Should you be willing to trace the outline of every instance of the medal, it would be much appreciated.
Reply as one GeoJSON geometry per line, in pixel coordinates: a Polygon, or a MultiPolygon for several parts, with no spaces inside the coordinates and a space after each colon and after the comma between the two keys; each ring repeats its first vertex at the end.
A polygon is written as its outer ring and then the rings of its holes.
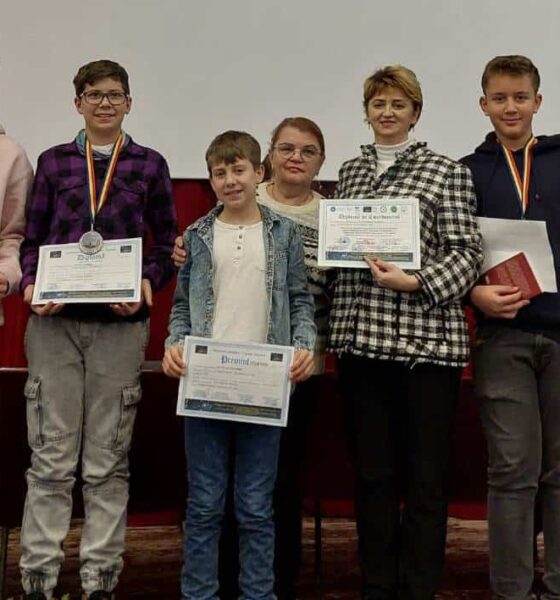
{"type": "Polygon", "coordinates": [[[81,252],[87,255],[91,255],[95,254],[101,250],[103,246],[103,239],[100,233],[92,229],[81,236],[79,242],[79,247],[81,252]]]}
{"type": "Polygon", "coordinates": [[[89,255],[95,254],[101,250],[103,246],[103,238],[101,234],[94,230],[95,218],[98,213],[105,204],[115,171],[118,158],[123,145],[124,139],[121,133],[115,143],[104,179],[101,191],[98,199],[94,165],[93,152],[90,141],[86,138],[86,156],[88,180],[88,185],[90,201],[91,229],[80,237],[79,243],[79,247],[82,253],[89,255]]]}

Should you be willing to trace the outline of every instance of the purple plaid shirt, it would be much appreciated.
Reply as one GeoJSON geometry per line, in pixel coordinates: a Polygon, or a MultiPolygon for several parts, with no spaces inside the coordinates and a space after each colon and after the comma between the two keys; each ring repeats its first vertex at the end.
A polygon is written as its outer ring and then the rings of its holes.
{"type": "MultiPolygon", "coordinates": [[[[154,290],[161,288],[174,274],[171,255],[177,228],[171,181],[166,161],[160,154],[151,149],[138,145],[131,140],[122,150],[118,160],[112,184],[106,202],[96,217],[95,228],[106,239],[140,237],[145,240],[149,230],[153,243],[143,259],[143,277],[149,280],[154,290]]],[[[39,246],[50,244],[77,243],[82,234],[90,229],[90,212],[86,160],[75,142],[56,146],[44,152],[39,158],[32,194],[26,208],[27,222],[24,241],[21,248],[22,280],[21,289],[35,282],[39,246]]],[[[95,157],[95,167],[98,191],[110,159],[95,157]]]]}

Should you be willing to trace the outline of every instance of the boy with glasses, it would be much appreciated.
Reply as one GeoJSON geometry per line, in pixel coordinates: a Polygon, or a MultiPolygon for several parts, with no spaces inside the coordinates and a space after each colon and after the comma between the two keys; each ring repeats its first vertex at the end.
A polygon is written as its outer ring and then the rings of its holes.
{"type": "Polygon", "coordinates": [[[148,335],[148,321],[153,289],[158,289],[172,277],[173,268],[170,257],[177,226],[167,161],[155,151],[137,144],[120,128],[132,105],[127,74],[121,65],[105,59],[81,66],[74,80],[76,109],[84,118],[85,126],[72,142],[50,148],[39,157],[33,192],[27,208],[26,236],[21,251],[24,299],[31,305],[40,245],[82,242],[85,251],[100,247],[104,239],[145,238],[149,229],[154,241],[142,260],[142,299],[136,303],[32,305],[26,336],[26,351],[30,374],[26,385],[28,433],[32,456],[27,476],[28,489],[21,533],[22,554],[20,564],[23,588],[29,600],[51,600],[63,558],[62,543],[66,535],[72,511],[72,492],[78,462],[81,458],[85,517],[80,550],[82,586],[86,600],[110,599],[122,569],[128,493],[128,455],[137,405],[141,397],[139,377],[148,335]]]}
{"type": "MultiPolygon", "coordinates": [[[[521,600],[530,597],[534,574],[533,532],[536,494],[539,487],[542,497],[543,528],[545,543],[544,598],[560,598],[560,388],[560,293],[546,293],[529,300],[524,299],[519,288],[505,285],[476,285],[471,292],[471,299],[478,311],[477,333],[473,357],[475,392],[481,402],[481,418],[488,445],[488,509],[491,588],[496,598],[521,600]]],[[[526,56],[497,56],[487,64],[482,77],[481,107],[495,129],[477,149],[462,160],[472,171],[477,194],[478,214],[485,217],[545,221],[556,267],[556,277],[560,280],[560,213],[557,206],[560,186],[560,136],[533,136],[532,121],[541,104],[539,71],[526,56]]]]}

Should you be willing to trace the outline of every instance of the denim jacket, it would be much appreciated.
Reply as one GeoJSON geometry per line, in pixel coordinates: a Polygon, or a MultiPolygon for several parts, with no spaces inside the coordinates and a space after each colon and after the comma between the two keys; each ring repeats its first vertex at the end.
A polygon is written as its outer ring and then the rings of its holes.
{"type": "MultiPolygon", "coordinates": [[[[313,299],[308,289],[302,244],[295,224],[264,206],[259,206],[262,215],[266,270],[266,291],[269,304],[267,338],[267,344],[292,345],[297,349],[313,349],[316,336],[313,299]]],[[[169,335],[165,343],[166,347],[176,344],[182,345],[185,335],[212,337],[215,302],[213,280],[213,242],[214,222],[223,207],[216,207],[186,230],[184,236],[184,243],[187,254],[187,261],[179,271],[173,305],[169,323],[169,335]]],[[[246,310],[252,310],[249,304],[246,310]]]]}

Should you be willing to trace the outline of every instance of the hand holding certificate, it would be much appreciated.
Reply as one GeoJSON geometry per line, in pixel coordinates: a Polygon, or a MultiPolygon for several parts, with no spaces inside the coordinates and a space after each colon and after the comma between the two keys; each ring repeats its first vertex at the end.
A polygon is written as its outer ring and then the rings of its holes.
{"type": "Polygon", "coordinates": [[[142,247],[141,237],[117,240],[106,240],[101,251],[94,254],[84,254],[78,244],[49,245],[40,247],[37,273],[32,301],[34,305],[53,303],[133,303],[141,301],[142,247]]]}
{"type": "Polygon", "coordinates": [[[278,426],[286,426],[291,386],[289,377],[294,351],[292,347],[263,344],[237,344],[216,342],[206,338],[187,336],[184,343],[183,360],[188,366],[186,375],[181,378],[177,408],[178,415],[238,421],[278,426]]]}
{"type": "Polygon", "coordinates": [[[419,205],[417,197],[381,199],[346,199],[322,200],[320,205],[318,266],[357,268],[368,268],[363,256],[381,259],[403,269],[417,270],[421,268],[420,251],[420,236],[419,205]]]}

